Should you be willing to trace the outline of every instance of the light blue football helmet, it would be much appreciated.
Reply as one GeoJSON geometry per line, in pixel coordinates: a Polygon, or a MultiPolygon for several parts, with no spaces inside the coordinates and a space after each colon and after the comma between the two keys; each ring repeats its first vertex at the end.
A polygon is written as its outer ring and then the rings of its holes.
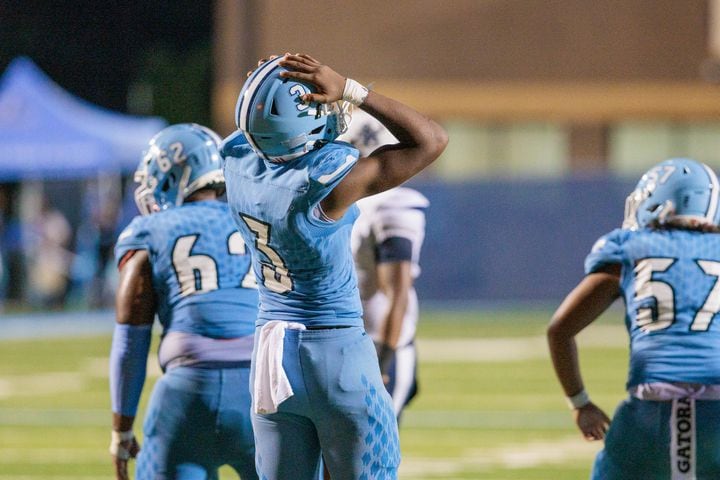
{"type": "Polygon", "coordinates": [[[642,176],[635,189],[626,199],[623,228],[635,230],[651,226],[660,226],[670,221],[678,221],[693,225],[718,225],[720,221],[720,211],[718,203],[720,191],[717,175],[706,165],[688,158],[673,158],[657,164],[642,176]]]}
{"type": "Polygon", "coordinates": [[[176,206],[180,206],[193,193],[203,188],[224,186],[224,178],[221,167],[219,150],[220,138],[215,132],[203,126],[192,123],[171,125],[152,137],[135,174],[134,179],[139,184],[134,195],[139,211],[144,215],[176,206]]]}
{"type": "Polygon", "coordinates": [[[346,130],[349,119],[349,106],[344,102],[337,102],[331,105],[313,104],[305,104],[299,99],[303,95],[317,91],[313,85],[279,77],[280,73],[287,70],[278,64],[284,57],[278,57],[261,64],[246,81],[239,95],[236,107],[236,125],[244,134],[253,150],[262,158],[271,162],[280,163],[288,161],[305,154],[327,142],[331,142],[346,130]]]}

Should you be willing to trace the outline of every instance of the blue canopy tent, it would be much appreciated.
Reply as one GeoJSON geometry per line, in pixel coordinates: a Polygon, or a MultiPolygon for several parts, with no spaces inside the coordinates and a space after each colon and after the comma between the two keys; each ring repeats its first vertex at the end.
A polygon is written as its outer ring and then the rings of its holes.
{"type": "MultiPolygon", "coordinates": [[[[85,264],[86,277],[93,275],[99,230],[90,213],[100,205],[121,204],[122,179],[135,169],[150,138],[167,124],[163,119],[156,117],[142,117],[113,112],[89,103],[69,93],[56,84],[27,57],[14,59],[0,78],[0,184],[20,184],[17,196],[13,194],[12,204],[19,205],[10,222],[2,230],[2,246],[0,261],[12,260],[9,275],[24,271],[25,266],[20,263],[26,242],[24,225],[30,225],[38,212],[42,201],[47,201],[64,214],[77,233],[72,276],[76,282],[83,281],[78,273],[85,264]],[[80,254],[90,249],[89,255],[80,254]],[[89,229],[81,226],[90,223],[89,229]]],[[[8,280],[0,274],[0,304],[4,295],[2,284],[8,280]]],[[[24,289],[17,286],[13,296],[22,297],[24,289]]],[[[20,285],[12,279],[9,284],[20,285]]]]}
{"type": "Polygon", "coordinates": [[[139,117],[113,112],[91,104],[72,95],[57,85],[28,58],[19,57],[10,64],[0,79],[0,181],[46,180],[89,177],[104,173],[120,173],[132,171],[139,162],[141,154],[149,139],[167,124],[163,119],[156,117],[139,117]]]}

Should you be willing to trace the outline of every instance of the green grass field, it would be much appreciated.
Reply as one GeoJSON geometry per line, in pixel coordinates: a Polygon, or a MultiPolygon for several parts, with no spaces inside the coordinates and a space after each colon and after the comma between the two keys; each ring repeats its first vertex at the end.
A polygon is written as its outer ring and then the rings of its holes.
{"type": "MultiPolygon", "coordinates": [[[[594,454],[601,444],[584,442],[575,428],[550,365],[543,332],[550,313],[544,311],[504,312],[425,312],[420,320],[419,343],[421,393],[404,415],[401,430],[402,459],[401,479],[479,479],[566,480],[587,478],[594,454]]],[[[110,418],[107,380],[109,336],[95,338],[0,341],[0,480],[34,480],[109,479],[112,472],[108,451],[110,418]]],[[[589,327],[580,337],[581,360],[586,384],[594,400],[610,414],[623,395],[627,361],[627,340],[618,311],[589,327]]],[[[143,408],[157,374],[155,358],[151,358],[150,378],[143,395],[143,408]]],[[[235,478],[229,470],[223,470],[222,479],[235,478]]]]}

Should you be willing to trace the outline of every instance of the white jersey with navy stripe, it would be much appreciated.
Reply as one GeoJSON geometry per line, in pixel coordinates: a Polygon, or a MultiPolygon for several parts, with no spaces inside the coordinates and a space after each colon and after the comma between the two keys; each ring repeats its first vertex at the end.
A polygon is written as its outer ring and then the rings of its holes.
{"type": "MultiPolygon", "coordinates": [[[[392,261],[392,258],[384,258],[380,247],[387,242],[399,241],[400,249],[409,249],[405,252],[396,252],[401,258],[408,257],[412,264],[412,275],[415,280],[420,274],[419,257],[425,233],[425,210],[429,205],[428,199],[414,189],[399,187],[361,200],[357,204],[360,210],[360,215],[354,226],[351,237],[351,242],[363,307],[365,328],[374,340],[378,340],[389,305],[389,300],[379,288],[377,273],[377,265],[384,261],[392,261]]],[[[413,289],[411,295],[398,346],[403,346],[412,341],[415,335],[418,311],[417,298],[413,289]]]]}

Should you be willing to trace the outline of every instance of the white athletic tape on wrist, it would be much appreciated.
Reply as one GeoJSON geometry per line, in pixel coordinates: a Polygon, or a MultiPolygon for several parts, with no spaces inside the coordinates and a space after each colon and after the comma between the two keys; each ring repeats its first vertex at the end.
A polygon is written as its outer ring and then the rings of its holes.
{"type": "Polygon", "coordinates": [[[568,406],[573,410],[581,408],[589,403],[590,403],[590,398],[587,392],[583,388],[583,390],[573,396],[567,397],[568,406]]]}
{"type": "Polygon", "coordinates": [[[130,458],[130,451],[121,444],[124,442],[130,441],[135,438],[132,430],[128,431],[120,432],[113,430],[111,433],[111,442],[109,447],[109,451],[111,455],[118,457],[119,459],[126,460],[130,458]]]}
{"type": "Polygon", "coordinates": [[[355,106],[360,106],[365,100],[368,94],[368,89],[364,86],[358,82],[350,78],[347,78],[345,84],[343,95],[343,100],[348,102],[355,106]]]}

